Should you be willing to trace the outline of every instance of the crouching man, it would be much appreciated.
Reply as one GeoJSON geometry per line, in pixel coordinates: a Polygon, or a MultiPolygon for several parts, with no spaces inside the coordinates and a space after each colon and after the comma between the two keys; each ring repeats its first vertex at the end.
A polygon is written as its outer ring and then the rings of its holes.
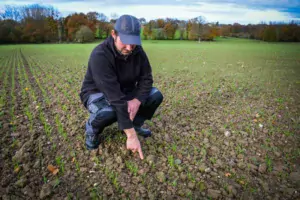
{"type": "Polygon", "coordinates": [[[127,139],[127,149],[133,152],[139,152],[140,159],[143,159],[143,152],[137,134],[146,137],[151,136],[151,131],[147,129],[141,128],[145,120],[150,120],[163,100],[163,95],[158,89],[152,86],[153,82],[151,67],[148,58],[141,45],[140,32],[140,23],[136,17],[128,15],[123,15],[117,20],[114,28],[111,32],[111,36],[94,48],[90,56],[87,71],[82,86],[80,96],[81,100],[90,113],[90,117],[86,123],[86,147],[90,150],[98,148],[100,142],[99,137],[106,127],[117,121],[119,129],[125,132],[127,139]]]}

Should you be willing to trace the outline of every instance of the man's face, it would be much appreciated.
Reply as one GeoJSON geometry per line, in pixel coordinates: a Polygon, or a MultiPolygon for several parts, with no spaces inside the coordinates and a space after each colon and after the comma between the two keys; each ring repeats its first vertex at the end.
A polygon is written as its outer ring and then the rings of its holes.
{"type": "Polygon", "coordinates": [[[122,42],[120,38],[120,36],[116,36],[113,32],[112,35],[114,39],[114,42],[117,49],[122,55],[127,55],[131,54],[131,52],[135,49],[136,45],[124,44],[122,42]]]}

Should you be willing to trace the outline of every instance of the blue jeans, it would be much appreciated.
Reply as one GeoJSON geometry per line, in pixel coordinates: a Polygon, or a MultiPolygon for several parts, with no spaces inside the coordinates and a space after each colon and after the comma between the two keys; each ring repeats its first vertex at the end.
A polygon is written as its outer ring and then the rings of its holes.
{"type": "MultiPolygon", "coordinates": [[[[88,121],[86,123],[86,134],[91,136],[93,135],[97,135],[103,132],[104,128],[108,126],[117,121],[117,117],[116,112],[110,104],[107,101],[103,93],[97,93],[90,95],[87,104],[87,108],[90,114],[88,121]]],[[[161,92],[157,88],[153,87],[148,97],[145,102],[141,104],[134,120],[133,125],[138,127],[143,125],[145,120],[150,120],[153,116],[156,110],[159,106],[163,100],[163,96],[161,92]]]]}

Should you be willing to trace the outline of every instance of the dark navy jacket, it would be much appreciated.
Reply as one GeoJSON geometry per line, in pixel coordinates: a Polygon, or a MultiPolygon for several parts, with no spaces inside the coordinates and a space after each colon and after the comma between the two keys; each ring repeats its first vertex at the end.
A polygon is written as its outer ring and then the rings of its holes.
{"type": "Polygon", "coordinates": [[[146,54],[141,46],[137,46],[130,55],[126,57],[120,54],[115,48],[113,39],[111,36],[102,43],[95,47],[90,56],[87,71],[82,86],[80,94],[81,100],[86,108],[89,95],[95,93],[102,92],[109,103],[115,110],[117,115],[118,123],[120,130],[132,128],[133,126],[132,122],[129,117],[127,106],[127,101],[136,98],[142,102],[144,102],[148,96],[151,90],[153,82],[152,71],[149,61],[146,54]]]}

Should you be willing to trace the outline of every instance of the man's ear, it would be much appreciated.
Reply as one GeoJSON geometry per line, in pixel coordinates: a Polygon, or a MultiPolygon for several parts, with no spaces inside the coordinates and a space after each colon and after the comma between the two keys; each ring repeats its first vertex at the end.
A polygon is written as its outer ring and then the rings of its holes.
{"type": "Polygon", "coordinates": [[[114,30],[111,30],[111,35],[113,38],[115,42],[116,39],[116,35],[114,30]]]}

